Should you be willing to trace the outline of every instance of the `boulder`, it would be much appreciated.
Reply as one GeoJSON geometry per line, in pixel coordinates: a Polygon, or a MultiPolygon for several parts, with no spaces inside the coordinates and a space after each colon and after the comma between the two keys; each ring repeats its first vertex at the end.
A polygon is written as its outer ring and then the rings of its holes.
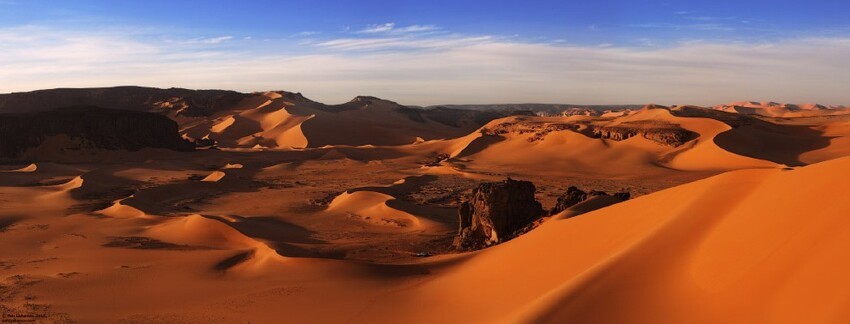
{"type": "Polygon", "coordinates": [[[587,199],[588,198],[588,194],[574,186],[570,186],[564,194],[557,198],[556,204],[550,212],[550,216],[558,213],[587,199]]]}
{"type": "Polygon", "coordinates": [[[509,179],[501,182],[480,184],[472,193],[472,198],[462,203],[459,207],[459,231],[454,243],[455,247],[459,249],[477,249],[497,244],[508,240],[516,236],[518,232],[531,224],[545,213],[541,205],[534,197],[536,189],[532,183],[527,181],[520,181],[509,179]]]}

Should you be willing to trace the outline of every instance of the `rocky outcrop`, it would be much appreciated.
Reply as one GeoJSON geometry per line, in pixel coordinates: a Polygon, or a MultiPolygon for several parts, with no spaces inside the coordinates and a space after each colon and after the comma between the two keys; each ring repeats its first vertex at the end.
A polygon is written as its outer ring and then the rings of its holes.
{"type": "Polygon", "coordinates": [[[624,201],[630,199],[631,196],[629,192],[616,193],[612,195],[607,194],[606,192],[593,190],[589,192],[586,192],[574,186],[570,186],[564,194],[557,198],[556,204],[550,211],[549,215],[555,215],[569,208],[596,196],[607,196],[615,198],[620,201],[624,201]]]}
{"type": "Polygon", "coordinates": [[[73,107],[44,112],[20,114],[0,114],[0,157],[12,159],[28,149],[38,147],[47,139],[53,137],[62,137],[72,140],[74,147],[52,148],[51,151],[94,149],[135,151],[147,147],[186,151],[193,150],[195,145],[179,136],[177,123],[164,116],[151,113],[106,109],[94,107],[73,107]]]}
{"type": "Polygon", "coordinates": [[[550,212],[551,215],[556,214],[562,211],[587,199],[588,198],[588,194],[574,186],[570,186],[564,194],[557,198],[556,204],[550,212]]]}
{"type": "Polygon", "coordinates": [[[455,247],[459,249],[477,249],[497,244],[508,240],[514,237],[523,229],[539,218],[545,213],[540,204],[534,197],[536,189],[532,183],[527,181],[517,181],[510,178],[504,181],[492,183],[483,183],[473,190],[472,198],[462,203],[459,207],[459,231],[454,243],[455,247]]]}
{"type": "Polygon", "coordinates": [[[58,107],[81,106],[93,106],[137,111],[154,112],[174,116],[197,117],[210,116],[217,112],[230,109],[242,100],[250,95],[233,91],[219,90],[194,90],[175,88],[164,89],[129,86],[122,87],[69,89],[52,89],[18,93],[0,94],[0,113],[27,113],[51,110],[58,107]]]}
{"type": "Polygon", "coordinates": [[[677,147],[685,143],[698,137],[697,133],[678,127],[641,127],[619,126],[592,126],[589,130],[593,137],[608,139],[619,141],[625,140],[635,136],[642,136],[657,143],[668,146],[677,147]]]}
{"type": "Polygon", "coordinates": [[[519,118],[514,121],[505,122],[481,129],[483,134],[491,136],[499,136],[510,133],[519,134],[534,134],[528,138],[528,142],[542,141],[550,133],[568,130],[578,132],[590,137],[622,141],[637,136],[642,136],[659,144],[676,147],[696,138],[700,135],[679,126],[679,125],[663,122],[631,123],[614,126],[595,125],[584,121],[574,122],[549,123],[529,120],[519,118]]]}

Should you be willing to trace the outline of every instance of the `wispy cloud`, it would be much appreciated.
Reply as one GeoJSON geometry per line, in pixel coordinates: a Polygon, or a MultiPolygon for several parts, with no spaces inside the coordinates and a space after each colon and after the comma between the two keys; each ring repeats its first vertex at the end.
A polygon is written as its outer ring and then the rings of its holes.
{"type": "Polygon", "coordinates": [[[202,38],[201,38],[193,40],[195,42],[207,44],[219,44],[233,39],[233,37],[231,36],[218,36],[220,37],[202,38]]]}
{"type": "Polygon", "coordinates": [[[370,25],[364,28],[357,31],[356,33],[361,34],[399,34],[418,33],[434,31],[440,29],[433,25],[412,25],[400,27],[397,27],[395,23],[390,22],[390,23],[379,24],[375,25],[370,25]]]}
{"type": "Polygon", "coordinates": [[[565,43],[534,43],[516,39],[485,35],[477,36],[444,33],[414,36],[380,33],[358,38],[347,32],[346,37],[299,45],[288,42],[253,42],[237,38],[221,39],[239,46],[208,46],[204,41],[228,36],[201,38],[196,43],[164,41],[160,35],[134,35],[106,30],[75,31],[29,26],[0,29],[0,44],[4,44],[4,51],[0,51],[0,92],[18,91],[57,87],[107,86],[129,84],[164,87],[225,88],[247,91],[278,89],[301,91],[311,98],[328,102],[342,102],[357,94],[371,94],[411,104],[466,103],[475,102],[678,103],[712,104],[735,100],[767,100],[791,102],[818,101],[827,104],[850,104],[850,66],[845,63],[850,55],[850,39],[844,37],[800,38],[755,43],[707,41],[682,43],[661,47],[630,47],[612,44],[576,45],[565,43]],[[292,46],[299,46],[299,52],[291,51],[292,46]]]}
{"type": "Polygon", "coordinates": [[[336,39],[318,43],[317,46],[339,50],[383,50],[424,49],[431,49],[450,48],[462,45],[468,45],[487,41],[493,38],[489,36],[466,37],[454,36],[431,38],[350,38],[336,39]]]}
{"type": "Polygon", "coordinates": [[[303,32],[299,32],[293,35],[295,37],[306,37],[313,36],[321,34],[321,32],[315,31],[301,31],[303,32]]]}
{"type": "Polygon", "coordinates": [[[395,23],[384,23],[386,24],[375,25],[371,25],[365,28],[358,31],[358,33],[370,34],[371,33],[378,33],[387,32],[393,30],[395,27],[395,23]]]}

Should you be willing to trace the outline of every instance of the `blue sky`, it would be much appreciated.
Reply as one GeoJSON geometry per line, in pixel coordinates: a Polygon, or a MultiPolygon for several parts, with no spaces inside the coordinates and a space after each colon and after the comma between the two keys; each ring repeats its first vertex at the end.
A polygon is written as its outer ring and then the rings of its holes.
{"type": "Polygon", "coordinates": [[[779,4],[774,1],[260,1],[52,1],[0,0],[0,92],[31,90],[41,88],[99,86],[134,84],[163,87],[224,88],[247,91],[278,89],[301,91],[313,99],[337,103],[359,94],[377,95],[409,104],[523,102],[596,103],[680,103],[715,104],[732,100],[764,100],[850,104],[846,89],[850,84],[850,55],[850,1],[803,1],[779,4]]]}

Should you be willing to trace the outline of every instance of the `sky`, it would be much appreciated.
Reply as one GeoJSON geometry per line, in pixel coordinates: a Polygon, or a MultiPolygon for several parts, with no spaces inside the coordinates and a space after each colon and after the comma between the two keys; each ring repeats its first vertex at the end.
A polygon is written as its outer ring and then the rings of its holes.
{"type": "Polygon", "coordinates": [[[687,104],[710,105],[743,100],[850,105],[850,1],[694,1],[500,1],[369,1],[211,1],[0,0],[0,93],[49,88],[131,85],[201,89],[228,89],[248,92],[274,90],[301,92],[311,99],[328,103],[342,103],[358,95],[372,95],[411,105],[464,103],[687,104]]]}

